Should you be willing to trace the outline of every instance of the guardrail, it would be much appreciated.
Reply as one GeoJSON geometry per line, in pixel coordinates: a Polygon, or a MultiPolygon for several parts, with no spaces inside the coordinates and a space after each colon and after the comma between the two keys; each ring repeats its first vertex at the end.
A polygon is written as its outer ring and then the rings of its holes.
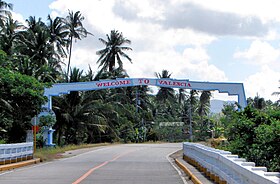
{"type": "Polygon", "coordinates": [[[234,155],[230,152],[216,149],[199,144],[184,142],[183,145],[184,159],[196,165],[212,179],[217,183],[240,184],[280,184],[280,172],[267,172],[267,167],[255,167],[255,162],[246,162],[246,160],[237,156],[239,155],[234,155]]]}
{"type": "Polygon", "coordinates": [[[0,144],[0,165],[14,163],[16,162],[28,160],[33,158],[33,142],[28,142],[26,143],[7,144],[0,144]]]}

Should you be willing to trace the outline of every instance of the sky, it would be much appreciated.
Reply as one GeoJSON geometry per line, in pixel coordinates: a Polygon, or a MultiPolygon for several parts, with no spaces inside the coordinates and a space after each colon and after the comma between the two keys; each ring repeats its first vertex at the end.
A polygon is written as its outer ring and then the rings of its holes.
{"type": "MultiPolygon", "coordinates": [[[[83,26],[94,35],[74,43],[71,67],[78,67],[87,71],[89,64],[94,72],[98,69],[96,52],[104,47],[99,38],[106,39],[106,34],[110,34],[110,30],[117,30],[133,43],[129,46],[134,50],[126,52],[132,59],[132,64],[124,58],[124,67],[131,78],[155,78],[155,72],[159,73],[165,69],[172,73],[171,77],[177,79],[188,79],[192,81],[229,82],[240,82],[244,84],[246,97],[254,97],[258,95],[272,101],[279,100],[279,96],[272,96],[273,92],[280,91],[280,19],[280,0],[213,0],[209,1],[201,0],[83,0],[45,0],[41,1],[35,0],[6,0],[5,2],[12,3],[14,7],[13,12],[14,18],[22,22],[30,16],[41,17],[44,22],[48,14],[54,17],[58,16],[67,17],[68,10],[79,11],[84,17],[83,26]]],[[[214,93],[214,99],[230,99],[225,95],[214,93]]]]}

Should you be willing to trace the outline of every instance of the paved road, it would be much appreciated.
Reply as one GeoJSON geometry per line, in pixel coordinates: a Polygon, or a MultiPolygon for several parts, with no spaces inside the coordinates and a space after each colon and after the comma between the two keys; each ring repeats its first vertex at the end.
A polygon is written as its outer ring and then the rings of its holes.
{"type": "Polygon", "coordinates": [[[8,172],[0,173],[0,184],[68,184],[70,183],[75,184],[81,183],[84,184],[166,184],[182,184],[184,183],[178,173],[169,162],[167,158],[167,155],[181,148],[183,144],[130,144],[126,145],[117,145],[98,148],[82,154],[72,157],[23,168],[8,172]]]}

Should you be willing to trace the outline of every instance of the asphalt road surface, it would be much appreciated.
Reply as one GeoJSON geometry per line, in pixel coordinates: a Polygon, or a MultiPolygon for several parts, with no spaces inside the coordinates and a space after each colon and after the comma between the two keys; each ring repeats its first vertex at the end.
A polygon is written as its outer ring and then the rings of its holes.
{"type": "Polygon", "coordinates": [[[118,145],[96,148],[84,153],[71,157],[22,168],[11,171],[0,173],[0,183],[3,184],[73,184],[125,184],[183,184],[183,181],[176,169],[172,166],[168,159],[169,154],[183,148],[181,144],[129,144],[125,145],[118,145]]]}

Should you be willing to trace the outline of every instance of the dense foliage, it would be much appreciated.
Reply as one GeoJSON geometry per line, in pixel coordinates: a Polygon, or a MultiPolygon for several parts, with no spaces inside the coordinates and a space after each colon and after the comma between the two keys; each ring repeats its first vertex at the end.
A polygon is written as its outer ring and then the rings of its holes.
{"type": "MultiPolygon", "coordinates": [[[[4,67],[0,67],[0,126],[1,128],[0,139],[4,139],[10,142],[19,142],[25,141],[26,132],[25,131],[31,128],[30,119],[39,113],[42,105],[47,101],[43,96],[43,92],[44,86],[40,83],[35,78],[30,76],[24,75],[16,71],[9,70],[8,67],[4,67]]],[[[1,60],[1,66],[4,62],[7,63],[6,57],[2,55],[1,60]]]]}
{"type": "Polygon", "coordinates": [[[227,147],[232,153],[237,154],[241,157],[253,162],[254,162],[259,166],[263,166],[267,167],[271,171],[280,171],[280,154],[279,156],[280,149],[279,145],[280,137],[280,109],[279,105],[275,104],[265,108],[259,109],[255,108],[253,104],[249,104],[243,111],[237,111],[233,110],[227,114],[227,122],[226,133],[229,143],[227,147]]]}

